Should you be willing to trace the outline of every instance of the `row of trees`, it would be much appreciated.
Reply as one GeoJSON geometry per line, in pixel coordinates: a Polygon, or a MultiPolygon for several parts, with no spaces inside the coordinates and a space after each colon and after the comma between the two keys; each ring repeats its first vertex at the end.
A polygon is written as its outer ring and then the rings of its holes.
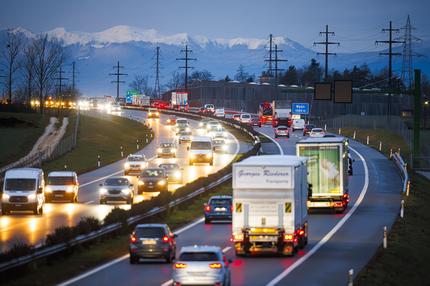
{"type": "MultiPolygon", "coordinates": [[[[33,39],[27,39],[19,32],[12,30],[8,30],[6,36],[6,46],[1,48],[1,57],[0,61],[1,69],[0,75],[3,77],[7,93],[7,102],[10,103],[14,102],[30,104],[31,99],[35,97],[42,103],[48,94],[55,93],[55,78],[61,65],[64,64],[66,57],[64,49],[58,40],[50,38],[46,35],[40,35],[33,39]]],[[[43,114],[43,103],[40,109],[43,114]]],[[[71,90],[67,86],[64,90],[71,90]]]]}

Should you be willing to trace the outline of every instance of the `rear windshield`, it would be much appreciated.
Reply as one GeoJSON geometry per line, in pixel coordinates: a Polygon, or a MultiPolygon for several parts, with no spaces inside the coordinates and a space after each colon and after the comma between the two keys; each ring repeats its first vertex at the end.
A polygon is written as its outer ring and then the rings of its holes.
{"type": "Polygon", "coordinates": [[[242,118],[248,119],[252,117],[248,114],[244,114],[243,116],[242,114],[242,118]]]}
{"type": "Polygon", "coordinates": [[[279,127],[276,129],[281,130],[288,130],[288,127],[279,127]]]}
{"type": "Polygon", "coordinates": [[[74,181],[74,177],[70,177],[71,176],[67,177],[48,177],[48,185],[71,185],[75,183],[74,181]]]}
{"type": "Polygon", "coordinates": [[[213,252],[185,252],[181,253],[179,260],[184,261],[219,261],[219,259],[217,253],[213,252]]]}
{"type": "Polygon", "coordinates": [[[188,121],[185,119],[180,119],[176,120],[176,121],[178,125],[181,124],[188,124],[188,121]]]}
{"type": "Polygon", "coordinates": [[[205,108],[212,108],[213,110],[214,106],[213,104],[207,104],[206,103],[205,108]]]}
{"type": "Polygon", "coordinates": [[[231,205],[232,202],[231,199],[212,199],[210,202],[211,205],[231,205]]]}
{"type": "Polygon", "coordinates": [[[147,169],[142,172],[141,176],[146,177],[162,177],[164,175],[164,171],[161,169],[147,169]]]}
{"type": "Polygon", "coordinates": [[[306,125],[307,130],[308,129],[312,129],[315,128],[315,125],[306,125]]]}
{"type": "Polygon", "coordinates": [[[315,128],[311,130],[314,132],[322,132],[323,130],[319,128],[315,128]]]}
{"type": "Polygon", "coordinates": [[[140,227],[135,229],[135,233],[137,237],[144,238],[160,238],[164,236],[166,234],[164,229],[160,227],[140,227]]]}
{"type": "Polygon", "coordinates": [[[121,178],[110,178],[105,180],[105,185],[112,186],[120,186],[129,185],[130,183],[127,179],[121,178]]]}
{"type": "Polygon", "coordinates": [[[211,142],[201,141],[192,141],[191,144],[190,149],[195,150],[210,150],[211,148],[211,142]]]}
{"type": "Polygon", "coordinates": [[[17,191],[31,191],[35,190],[36,183],[36,179],[24,179],[18,178],[14,179],[10,178],[12,179],[6,179],[5,188],[6,190],[17,191]]]}
{"type": "Polygon", "coordinates": [[[137,161],[143,161],[144,159],[144,157],[136,157],[132,156],[134,157],[128,157],[127,160],[128,161],[132,162],[137,161]]]}
{"type": "Polygon", "coordinates": [[[149,108],[148,111],[151,112],[157,112],[158,110],[153,108],[149,108]]]}

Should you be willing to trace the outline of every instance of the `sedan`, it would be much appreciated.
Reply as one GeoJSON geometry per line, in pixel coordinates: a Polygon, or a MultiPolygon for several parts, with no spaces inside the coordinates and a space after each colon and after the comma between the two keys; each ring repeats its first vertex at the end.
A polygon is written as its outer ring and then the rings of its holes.
{"type": "Polygon", "coordinates": [[[279,127],[275,128],[275,138],[281,137],[285,137],[289,138],[290,137],[289,132],[289,128],[286,126],[277,126],[279,127]]]}
{"type": "Polygon", "coordinates": [[[107,179],[106,179],[104,183],[99,185],[100,187],[99,194],[100,192],[100,204],[104,204],[108,202],[115,201],[126,201],[128,205],[133,203],[134,195],[134,189],[133,184],[129,181],[127,177],[112,177],[107,179]]]}
{"type": "Polygon", "coordinates": [[[176,158],[176,147],[174,143],[161,143],[159,146],[158,150],[157,148],[157,157],[160,158],[176,158]]]}
{"type": "Polygon", "coordinates": [[[144,192],[159,192],[163,191],[167,192],[168,190],[167,177],[164,169],[160,168],[147,168],[141,172],[138,182],[138,194],[142,194],[144,192]]]}
{"type": "Polygon", "coordinates": [[[166,125],[168,125],[172,126],[176,125],[176,117],[174,116],[170,116],[166,121],[166,125]]]}
{"type": "Polygon", "coordinates": [[[303,136],[309,135],[310,133],[313,128],[316,128],[316,126],[312,124],[306,124],[304,129],[303,130],[303,136]]]}
{"type": "Polygon", "coordinates": [[[209,199],[208,204],[204,204],[205,224],[208,224],[215,220],[230,220],[231,222],[232,216],[232,196],[214,196],[209,199]]]}
{"type": "Polygon", "coordinates": [[[182,172],[182,168],[176,163],[163,163],[159,165],[159,168],[161,168],[165,170],[167,176],[167,180],[169,184],[170,183],[182,184],[183,180],[182,172]]]}
{"type": "Polygon", "coordinates": [[[318,137],[316,138],[324,137],[325,133],[323,129],[321,128],[313,128],[310,133],[309,136],[312,137],[318,137]]]}

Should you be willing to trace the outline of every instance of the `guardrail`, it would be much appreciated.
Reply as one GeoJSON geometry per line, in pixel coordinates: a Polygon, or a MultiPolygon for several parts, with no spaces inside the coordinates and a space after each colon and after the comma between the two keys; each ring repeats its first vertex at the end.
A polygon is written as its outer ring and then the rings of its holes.
{"type": "MultiPolygon", "coordinates": [[[[87,234],[79,236],[65,243],[62,243],[48,247],[42,247],[44,246],[37,247],[35,252],[29,255],[23,256],[0,264],[0,273],[12,269],[25,265],[39,259],[51,256],[59,253],[67,249],[80,244],[96,239],[114,232],[118,230],[122,227],[122,223],[115,223],[103,227],[96,231],[91,232],[87,234]]],[[[143,214],[133,216],[127,219],[127,225],[129,226],[135,224],[143,219],[162,213],[173,207],[177,206],[202,194],[207,191],[212,189],[231,179],[232,175],[233,174],[229,173],[220,178],[215,181],[188,194],[183,197],[174,200],[166,205],[158,207],[155,207],[143,214]]],[[[242,126],[223,120],[226,124],[234,127],[246,133],[254,139],[254,146],[260,142],[258,135],[253,133],[242,126]]],[[[200,115],[174,111],[169,111],[167,112],[189,116],[189,115],[202,118],[205,117],[200,115]]]]}
{"type": "Polygon", "coordinates": [[[401,174],[403,181],[402,193],[409,193],[409,189],[410,183],[409,177],[407,169],[407,165],[401,156],[398,152],[393,152],[390,157],[392,158],[395,164],[398,168],[401,174]]]}

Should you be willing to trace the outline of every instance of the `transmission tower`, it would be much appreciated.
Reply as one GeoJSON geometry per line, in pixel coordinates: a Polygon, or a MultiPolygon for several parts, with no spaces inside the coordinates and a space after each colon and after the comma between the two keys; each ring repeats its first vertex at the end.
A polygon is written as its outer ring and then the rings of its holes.
{"type": "Polygon", "coordinates": [[[268,62],[269,67],[268,68],[268,76],[271,77],[272,77],[272,75],[273,67],[272,69],[273,63],[273,36],[271,33],[269,36],[269,55],[268,59],[265,59],[265,62],[268,62]]]}
{"type": "Polygon", "coordinates": [[[188,71],[189,69],[193,69],[195,67],[189,66],[189,61],[195,61],[198,59],[194,58],[190,58],[189,55],[193,51],[188,48],[188,45],[186,45],[185,48],[185,50],[181,50],[180,52],[185,54],[185,57],[182,58],[178,58],[175,60],[184,61],[184,66],[181,66],[178,68],[186,70],[185,71],[185,82],[184,80],[185,85],[185,89],[187,92],[188,88],[188,71]]]}
{"type": "Polygon", "coordinates": [[[160,86],[160,51],[160,47],[157,46],[156,49],[156,58],[155,71],[156,75],[155,80],[155,85],[154,89],[156,98],[160,98],[161,97],[160,86]]]}
{"type": "Polygon", "coordinates": [[[404,85],[410,90],[412,86],[413,78],[413,66],[412,57],[420,57],[423,55],[413,53],[412,46],[412,41],[419,42],[422,40],[412,35],[412,30],[416,30],[411,24],[410,17],[408,14],[406,25],[401,29],[405,31],[405,33],[401,40],[404,41],[403,50],[402,68],[401,73],[401,79],[404,85]]]}
{"type": "Polygon", "coordinates": [[[108,75],[112,76],[116,76],[116,80],[111,81],[111,83],[116,83],[117,87],[117,93],[116,100],[118,103],[119,99],[119,89],[120,83],[125,83],[125,81],[121,81],[120,78],[120,76],[124,76],[129,75],[125,73],[121,73],[120,70],[124,68],[124,66],[120,66],[119,60],[116,66],[113,66],[113,68],[117,70],[116,71],[115,73],[111,73],[108,75]]]}
{"type": "Polygon", "coordinates": [[[75,62],[72,62],[72,97],[75,98],[76,94],[76,66],[75,62]]]}
{"type": "Polygon", "coordinates": [[[274,60],[275,66],[274,70],[273,68],[275,78],[275,82],[277,85],[279,78],[279,72],[285,70],[281,68],[278,68],[278,63],[282,62],[286,62],[289,60],[279,58],[278,55],[278,53],[283,52],[283,50],[278,49],[278,45],[276,43],[275,46],[275,50],[274,48],[275,58],[274,60]]]}
{"type": "Polygon", "coordinates": [[[64,72],[65,73],[62,69],[62,66],[59,67],[58,76],[53,79],[58,81],[58,85],[57,83],[56,86],[58,89],[58,93],[57,100],[61,98],[62,98],[62,89],[64,85],[63,83],[66,79],[67,80],[69,79],[65,77],[63,77],[64,72]]]}
{"type": "Polygon", "coordinates": [[[334,36],[335,34],[334,32],[330,32],[329,29],[328,25],[326,25],[326,27],[325,31],[321,32],[320,31],[320,35],[325,35],[325,41],[321,42],[314,42],[314,46],[319,45],[324,45],[325,47],[325,52],[321,53],[317,53],[317,55],[324,55],[325,57],[325,66],[324,79],[327,80],[328,76],[328,57],[331,55],[336,55],[336,53],[330,53],[329,50],[329,46],[332,45],[338,45],[339,47],[340,43],[338,42],[330,42],[329,39],[329,35],[334,36]]]}

